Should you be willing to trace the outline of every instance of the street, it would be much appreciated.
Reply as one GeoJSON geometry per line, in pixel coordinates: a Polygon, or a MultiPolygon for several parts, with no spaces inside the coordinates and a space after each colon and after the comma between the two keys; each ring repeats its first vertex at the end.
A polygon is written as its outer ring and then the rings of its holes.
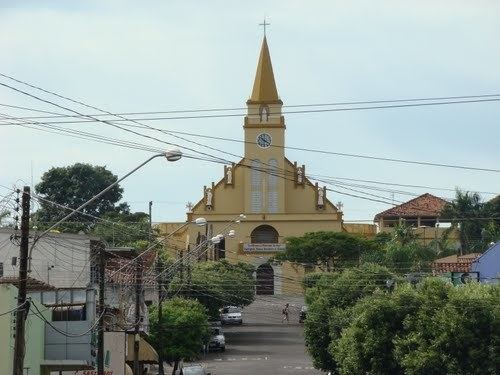
{"type": "Polygon", "coordinates": [[[201,361],[213,375],[236,375],[259,374],[263,375],[286,374],[322,374],[319,370],[314,370],[311,360],[305,349],[303,335],[303,326],[298,323],[298,319],[300,308],[304,303],[302,297],[266,296],[257,296],[256,301],[242,311],[244,322],[242,326],[223,326],[226,339],[226,352],[211,352],[201,361]],[[285,303],[290,303],[290,324],[281,323],[281,312],[285,303]]]}

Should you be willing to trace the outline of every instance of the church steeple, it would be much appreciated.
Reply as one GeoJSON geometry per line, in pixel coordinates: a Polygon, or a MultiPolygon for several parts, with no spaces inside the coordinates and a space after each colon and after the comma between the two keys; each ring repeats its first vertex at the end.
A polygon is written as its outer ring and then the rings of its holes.
{"type": "Polygon", "coordinates": [[[264,36],[257,68],[255,79],[251,96],[247,103],[248,104],[283,104],[278,95],[274,77],[272,65],[266,37],[264,36]]]}

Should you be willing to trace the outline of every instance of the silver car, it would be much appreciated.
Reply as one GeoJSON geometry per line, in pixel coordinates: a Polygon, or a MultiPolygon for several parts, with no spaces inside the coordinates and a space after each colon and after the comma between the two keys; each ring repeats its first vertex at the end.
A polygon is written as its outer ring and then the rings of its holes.
{"type": "Polygon", "coordinates": [[[242,314],[242,310],[240,307],[232,306],[227,306],[221,309],[220,319],[221,323],[222,324],[236,324],[240,325],[243,323],[242,314]]]}

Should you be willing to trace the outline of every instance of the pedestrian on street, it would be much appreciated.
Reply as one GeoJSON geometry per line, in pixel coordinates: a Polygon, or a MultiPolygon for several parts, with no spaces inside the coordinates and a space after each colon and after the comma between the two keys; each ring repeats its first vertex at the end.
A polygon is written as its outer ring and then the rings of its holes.
{"type": "Polygon", "coordinates": [[[282,323],[286,320],[287,323],[289,323],[289,305],[287,302],[283,310],[282,311],[282,323]]]}

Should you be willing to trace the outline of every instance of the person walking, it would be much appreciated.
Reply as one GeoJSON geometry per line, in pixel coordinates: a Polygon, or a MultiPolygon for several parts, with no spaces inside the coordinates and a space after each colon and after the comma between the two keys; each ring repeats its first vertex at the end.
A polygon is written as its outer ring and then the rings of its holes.
{"type": "Polygon", "coordinates": [[[286,322],[285,321],[285,319],[288,324],[289,322],[289,305],[287,302],[283,310],[282,311],[282,323],[286,322]]]}

